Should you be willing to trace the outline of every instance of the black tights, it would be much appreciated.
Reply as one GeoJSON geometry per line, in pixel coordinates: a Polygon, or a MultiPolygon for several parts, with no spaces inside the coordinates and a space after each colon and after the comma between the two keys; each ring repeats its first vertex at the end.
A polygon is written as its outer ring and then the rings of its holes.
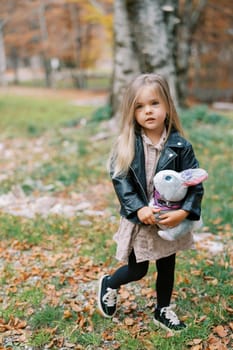
{"type": "MultiPolygon", "coordinates": [[[[157,273],[156,287],[157,297],[157,307],[161,308],[167,306],[169,306],[171,298],[174,282],[175,261],[176,253],[167,257],[160,259],[156,261],[157,273]]],[[[137,263],[135,255],[133,249],[128,260],[128,265],[123,266],[118,269],[111,277],[109,281],[109,286],[114,289],[118,289],[122,285],[126,284],[130,282],[139,280],[144,277],[147,273],[149,265],[149,261],[145,261],[137,263]]]]}

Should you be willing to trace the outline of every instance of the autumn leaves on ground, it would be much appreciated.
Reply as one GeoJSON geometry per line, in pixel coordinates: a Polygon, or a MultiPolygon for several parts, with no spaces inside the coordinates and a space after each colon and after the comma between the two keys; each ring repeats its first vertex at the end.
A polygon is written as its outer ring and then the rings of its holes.
{"type": "Polygon", "coordinates": [[[106,118],[108,107],[98,108],[98,98],[90,96],[90,100],[80,101],[78,91],[76,104],[72,104],[67,97],[63,101],[52,96],[20,96],[2,91],[0,95],[0,128],[1,132],[0,151],[1,156],[0,221],[0,270],[0,349],[104,349],[215,350],[233,349],[233,316],[232,275],[233,254],[232,245],[232,200],[230,193],[232,181],[231,172],[233,113],[221,113],[209,110],[203,105],[182,113],[183,123],[194,145],[201,164],[209,173],[209,178],[205,185],[206,193],[203,205],[204,228],[196,237],[195,249],[178,255],[177,262],[176,282],[173,297],[177,312],[189,326],[187,331],[174,336],[156,328],[151,320],[156,296],[154,291],[155,269],[153,263],[146,278],[121,289],[119,310],[113,320],[102,319],[96,308],[97,278],[117,266],[114,257],[115,247],[112,236],[117,227],[119,218],[117,202],[105,166],[108,154],[115,132],[106,118]]]}

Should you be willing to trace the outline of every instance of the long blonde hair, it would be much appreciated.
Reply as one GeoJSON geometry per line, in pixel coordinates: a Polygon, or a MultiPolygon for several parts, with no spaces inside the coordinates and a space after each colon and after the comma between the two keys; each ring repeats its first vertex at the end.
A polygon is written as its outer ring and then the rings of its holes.
{"type": "Polygon", "coordinates": [[[136,121],[134,116],[135,112],[135,107],[139,92],[143,86],[149,85],[153,87],[155,92],[163,101],[166,107],[167,116],[166,119],[167,135],[168,137],[173,127],[183,135],[183,130],[177,113],[172,99],[168,83],[164,77],[158,74],[150,74],[143,74],[137,77],[127,86],[121,105],[121,117],[119,135],[111,153],[111,166],[114,176],[127,174],[131,163],[135,155],[135,133],[139,126],[136,121]]]}

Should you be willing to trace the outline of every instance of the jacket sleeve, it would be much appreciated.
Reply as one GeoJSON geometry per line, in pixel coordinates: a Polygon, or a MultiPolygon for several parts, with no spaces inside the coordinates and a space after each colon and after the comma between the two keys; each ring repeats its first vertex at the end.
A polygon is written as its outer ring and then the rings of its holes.
{"type": "MultiPolygon", "coordinates": [[[[189,186],[187,194],[182,204],[182,209],[183,209],[189,212],[189,214],[187,218],[190,220],[194,220],[195,221],[200,219],[201,213],[201,203],[204,192],[203,184],[199,184],[194,186],[189,186]]],[[[193,149],[191,145],[190,145],[184,149],[181,156],[182,158],[181,162],[182,166],[181,171],[186,169],[193,168],[198,168],[199,164],[195,156],[193,149]]]]}
{"type": "Polygon", "coordinates": [[[148,204],[140,197],[139,192],[137,189],[137,182],[136,184],[130,175],[131,174],[127,174],[129,175],[123,176],[112,177],[112,182],[116,193],[118,198],[121,205],[121,214],[128,219],[132,219],[130,220],[134,222],[140,223],[140,222],[137,216],[137,211],[141,208],[148,204]]]}

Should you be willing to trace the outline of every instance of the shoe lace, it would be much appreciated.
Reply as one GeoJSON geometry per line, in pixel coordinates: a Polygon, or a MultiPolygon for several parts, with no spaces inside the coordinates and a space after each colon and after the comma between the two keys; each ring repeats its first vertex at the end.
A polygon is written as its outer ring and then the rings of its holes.
{"type": "Polygon", "coordinates": [[[103,297],[103,299],[102,299],[105,304],[109,307],[114,307],[117,301],[117,290],[115,289],[113,289],[109,287],[108,286],[107,291],[103,297]]]}
{"type": "Polygon", "coordinates": [[[163,313],[164,311],[166,319],[168,319],[171,324],[174,325],[179,325],[180,323],[180,321],[174,311],[173,312],[171,306],[167,307],[165,307],[161,309],[161,313],[163,313]]]}

